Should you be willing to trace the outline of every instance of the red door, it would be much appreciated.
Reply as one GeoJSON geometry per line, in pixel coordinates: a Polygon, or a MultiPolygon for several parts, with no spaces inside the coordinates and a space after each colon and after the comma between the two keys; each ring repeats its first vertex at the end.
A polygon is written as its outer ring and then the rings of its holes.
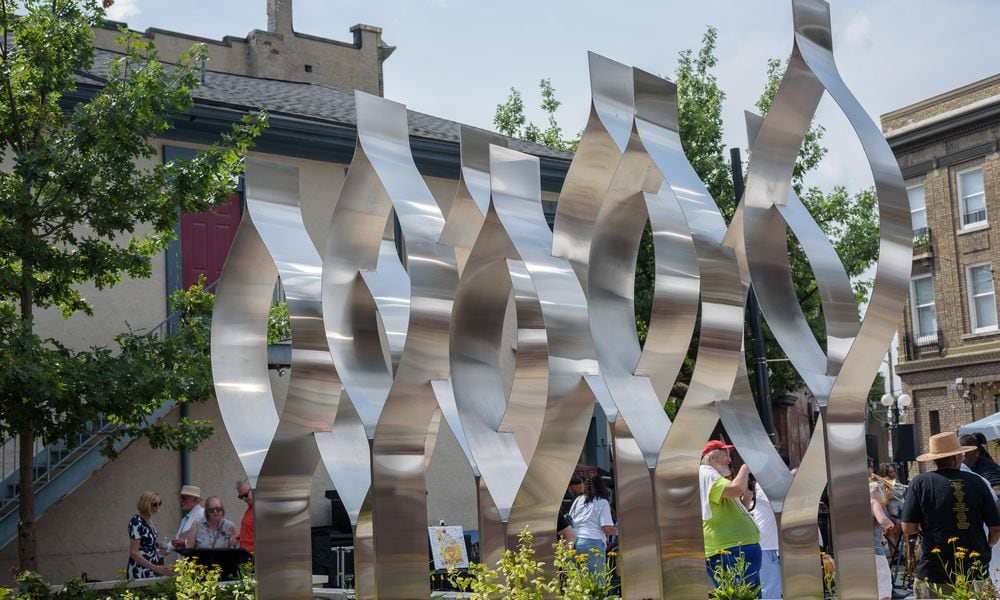
{"type": "Polygon", "coordinates": [[[184,213],[181,218],[182,285],[185,289],[197,282],[199,275],[205,274],[207,284],[211,284],[219,278],[241,218],[241,195],[237,193],[231,196],[229,203],[220,206],[214,211],[196,214],[184,213]]]}

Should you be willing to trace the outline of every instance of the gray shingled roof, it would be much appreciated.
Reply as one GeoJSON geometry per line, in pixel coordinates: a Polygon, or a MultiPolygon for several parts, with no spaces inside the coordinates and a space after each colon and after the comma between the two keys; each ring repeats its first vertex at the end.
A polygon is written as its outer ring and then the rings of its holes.
{"type": "MultiPolygon", "coordinates": [[[[356,119],[353,92],[327,86],[206,71],[203,84],[192,92],[197,104],[248,110],[263,108],[271,113],[356,127],[356,119]]],[[[408,111],[408,121],[411,136],[448,141],[458,143],[460,123],[414,111],[408,111]]],[[[94,65],[89,73],[78,76],[81,84],[99,85],[109,75],[108,62],[122,54],[96,49],[94,65]]],[[[546,146],[509,138],[511,148],[535,155],[569,160],[573,155],[546,146]]]]}

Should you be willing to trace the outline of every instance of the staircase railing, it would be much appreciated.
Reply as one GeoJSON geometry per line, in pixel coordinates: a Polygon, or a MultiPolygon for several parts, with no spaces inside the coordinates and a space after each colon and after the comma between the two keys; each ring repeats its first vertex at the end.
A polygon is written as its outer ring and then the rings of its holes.
{"type": "MultiPolygon", "coordinates": [[[[36,518],[56,501],[73,490],[95,470],[106,464],[107,460],[98,453],[101,443],[117,426],[101,415],[98,419],[88,424],[86,430],[72,439],[46,445],[40,440],[35,440],[33,461],[33,485],[36,498],[36,518]],[[75,482],[69,483],[56,491],[50,484],[80,461],[86,462],[91,470],[84,475],[78,475],[75,482]]],[[[20,483],[19,462],[20,458],[19,437],[15,435],[0,439],[0,549],[10,542],[16,534],[16,514],[19,503],[20,483]]],[[[175,334],[180,313],[175,311],[147,331],[144,335],[167,336],[175,334]]],[[[173,408],[173,403],[169,403],[148,418],[151,423],[163,416],[173,408]]],[[[133,440],[129,439],[120,440],[115,446],[119,451],[133,440]]],[[[212,291],[218,286],[218,279],[205,287],[205,291],[212,291]]]]}

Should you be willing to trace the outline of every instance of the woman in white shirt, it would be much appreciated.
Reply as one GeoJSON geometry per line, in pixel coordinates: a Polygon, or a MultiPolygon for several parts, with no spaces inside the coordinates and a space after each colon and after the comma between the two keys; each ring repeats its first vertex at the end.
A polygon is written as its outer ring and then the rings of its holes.
{"type": "Polygon", "coordinates": [[[575,549],[578,554],[588,554],[587,567],[590,572],[596,575],[602,574],[605,569],[605,556],[607,536],[616,534],[617,530],[612,519],[608,493],[599,475],[593,475],[584,482],[584,493],[575,498],[570,508],[568,515],[572,523],[576,538],[575,549]]]}

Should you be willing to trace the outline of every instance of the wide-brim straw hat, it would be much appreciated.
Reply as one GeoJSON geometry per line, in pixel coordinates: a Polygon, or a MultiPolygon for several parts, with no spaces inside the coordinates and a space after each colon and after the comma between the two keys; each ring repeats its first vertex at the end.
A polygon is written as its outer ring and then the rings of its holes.
{"type": "Polygon", "coordinates": [[[200,499],[201,495],[200,487],[192,485],[184,485],[177,494],[180,496],[185,496],[183,495],[191,496],[195,498],[200,499]]]}
{"type": "Polygon", "coordinates": [[[929,442],[929,452],[921,455],[915,459],[919,462],[926,462],[965,453],[977,449],[973,446],[962,446],[959,441],[958,436],[953,432],[945,432],[931,436],[929,442]]]}

